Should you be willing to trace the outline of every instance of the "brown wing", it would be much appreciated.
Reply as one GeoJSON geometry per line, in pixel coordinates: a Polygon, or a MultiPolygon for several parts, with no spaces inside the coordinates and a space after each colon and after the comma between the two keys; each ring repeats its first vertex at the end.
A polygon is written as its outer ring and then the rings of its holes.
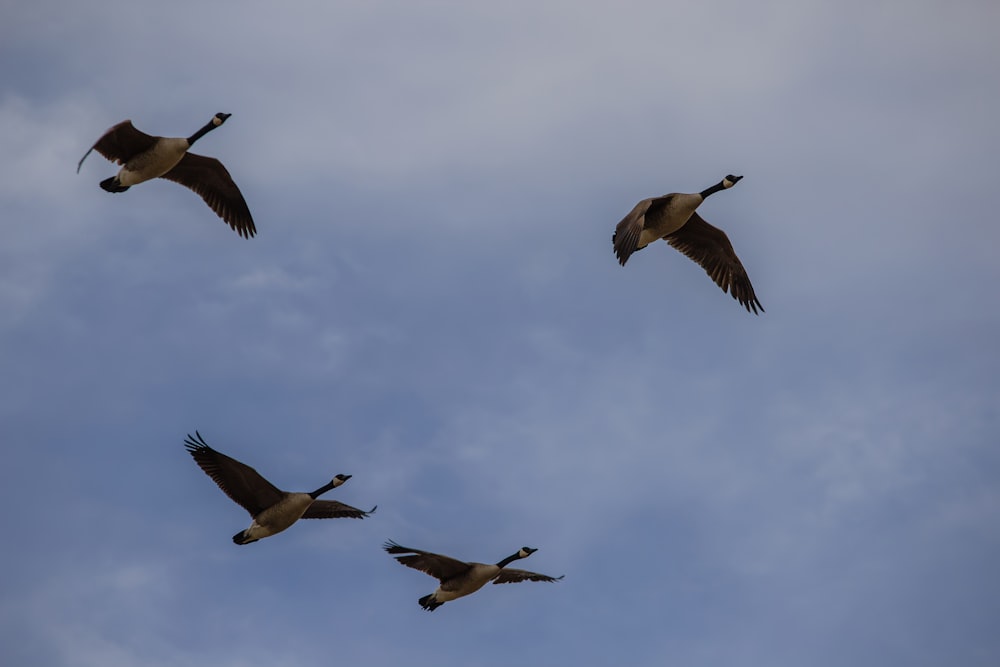
{"type": "Polygon", "coordinates": [[[470,563],[463,562],[446,556],[420,550],[404,547],[390,540],[385,543],[383,547],[389,554],[410,554],[408,555],[397,555],[395,559],[402,564],[430,575],[443,582],[468,571],[472,567],[470,563]]]}
{"type": "Polygon", "coordinates": [[[209,447],[196,430],[196,439],[188,435],[185,444],[188,451],[202,470],[212,478],[220,488],[234,501],[254,516],[277,503],[284,497],[285,493],[274,486],[252,468],[209,447]]]}
{"type": "Polygon", "coordinates": [[[150,149],[159,138],[144,133],[136,129],[130,120],[125,120],[109,129],[85,154],[78,163],[78,174],[86,157],[94,150],[109,160],[119,164],[123,164],[133,157],[150,149]]]}
{"type": "Polygon", "coordinates": [[[507,568],[503,568],[500,573],[493,581],[494,584],[499,584],[514,583],[524,581],[555,582],[562,580],[564,576],[556,577],[540,574],[518,569],[507,568]]]}
{"type": "Polygon", "coordinates": [[[308,519],[341,518],[353,518],[362,519],[367,517],[377,509],[377,505],[367,512],[334,500],[315,500],[306,511],[301,518],[308,519]]]}
{"type": "Polygon", "coordinates": [[[644,216],[655,199],[651,198],[640,201],[617,225],[613,238],[614,251],[620,264],[624,266],[630,255],[638,249],[639,240],[644,227],[644,216]]]}
{"type": "Polygon", "coordinates": [[[226,169],[219,160],[187,152],[175,167],[161,177],[180,184],[192,190],[202,197],[206,204],[235,231],[244,238],[250,238],[256,234],[256,229],[249,209],[239,189],[226,169]]]}
{"type": "Polygon", "coordinates": [[[680,229],[664,237],[669,244],[703,267],[711,278],[724,292],[728,292],[750,312],[757,314],[765,310],[755,295],[752,285],[744,268],[725,233],[721,230],[709,224],[695,212],[680,229]]]}

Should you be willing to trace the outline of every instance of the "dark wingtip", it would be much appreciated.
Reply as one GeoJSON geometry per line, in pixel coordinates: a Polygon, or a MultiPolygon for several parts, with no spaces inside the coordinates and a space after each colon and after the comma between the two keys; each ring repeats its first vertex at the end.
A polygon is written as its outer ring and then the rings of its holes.
{"type": "Polygon", "coordinates": [[[199,449],[201,449],[202,445],[200,441],[201,439],[199,435],[197,440],[187,433],[184,443],[186,448],[189,452],[193,454],[199,449]]]}
{"type": "Polygon", "coordinates": [[[612,243],[614,252],[617,258],[620,265],[624,266],[628,256],[623,257],[616,244],[617,238],[617,229],[612,238],[612,243]]]}
{"type": "Polygon", "coordinates": [[[756,297],[752,300],[748,300],[742,303],[746,310],[754,315],[758,315],[765,312],[765,309],[756,297]]]}
{"type": "Polygon", "coordinates": [[[200,433],[196,430],[194,438],[189,433],[184,441],[185,445],[189,452],[193,454],[198,450],[211,449],[204,440],[200,433]]]}
{"type": "Polygon", "coordinates": [[[82,165],[85,160],[89,155],[92,152],[93,148],[90,148],[84,155],[80,160],[78,163],[78,166],[76,171],[77,175],[80,172],[82,165]]]}

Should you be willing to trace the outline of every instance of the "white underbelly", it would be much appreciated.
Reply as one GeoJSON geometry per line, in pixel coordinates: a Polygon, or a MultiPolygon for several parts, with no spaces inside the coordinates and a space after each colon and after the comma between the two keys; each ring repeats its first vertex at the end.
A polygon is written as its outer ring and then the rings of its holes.
{"type": "Polygon", "coordinates": [[[488,574],[466,578],[458,582],[453,581],[440,585],[435,593],[435,597],[442,602],[456,599],[468,595],[477,591],[483,587],[491,578],[488,574]]]}
{"type": "Polygon", "coordinates": [[[670,233],[677,230],[683,225],[678,225],[675,227],[669,228],[669,231],[644,229],[640,235],[638,244],[638,248],[642,248],[670,233]]]}
{"type": "Polygon", "coordinates": [[[117,177],[122,186],[131,186],[161,176],[175,167],[185,155],[188,145],[186,139],[174,139],[163,139],[150,150],[133,157],[121,168],[117,177]]]}

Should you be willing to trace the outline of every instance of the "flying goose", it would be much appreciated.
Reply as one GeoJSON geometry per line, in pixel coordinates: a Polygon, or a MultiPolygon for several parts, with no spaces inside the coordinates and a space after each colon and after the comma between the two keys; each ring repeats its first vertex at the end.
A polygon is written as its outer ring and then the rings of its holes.
{"type": "Polygon", "coordinates": [[[341,485],[349,479],[352,475],[337,474],[331,481],[312,492],[287,492],[279,490],[252,468],[211,448],[196,430],[196,437],[187,436],[185,442],[186,448],[199,466],[230,498],[249,512],[253,519],[250,527],[234,535],[232,539],[237,544],[247,544],[283,531],[301,518],[311,519],[330,518],[365,518],[375,511],[375,507],[366,512],[337,501],[316,499],[322,494],[341,485]]]}
{"type": "Polygon", "coordinates": [[[742,176],[728,175],[722,181],[696,194],[674,193],[642,200],[617,224],[613,239],[613,247],[620,263],[623,267],[632,253],[661,238],[699,264],[722,290],[729,293],[750,312],[757,314],[764,309],[755,294],[748,276],[725,233],[705,221],[696,211],[700,204],[712,194],[731,187],[741,180],[742,176]]]}
{"type": "Polygon", "coordinates": [[[487,564],[472,562],[463,562],[446,556],[411,548],[404,547],[390,540],[382,546],[389,554],[405,554],[394,556],[400,563],[428,574],[438,579],[440,584],[436,591],[420,598],[418,602],[425,610],[432,611],[446,602],[474,593],[492,580],[494,584],[514,583],[527,580],[534,581],[554,582],[561,580],[564,576],[554,577],[518,569],[505,568],[514,560],[526,558],[538,549],[526,547],[494,564],[487,564]]]}
{"type": "Polygon", "coordinates": [[[159,177],[181,184],[201,196],[211,209],[242,237],[249,238],[257,233],[248,207],[239,189],[222,163],[216,159],[191,153],[187,150],[201,137],[224,123],[232,114],[218,112],[207,124],[187,138],[172,138],[151,136],[136,129],[129,119],[110,128],[87,152],[78,164],[77,174],[89,153],[95,150],[107,159],[123,166],[116,175],[101,182],[100,187],[111,193],[124,192],[134,185],[159,177]]]}

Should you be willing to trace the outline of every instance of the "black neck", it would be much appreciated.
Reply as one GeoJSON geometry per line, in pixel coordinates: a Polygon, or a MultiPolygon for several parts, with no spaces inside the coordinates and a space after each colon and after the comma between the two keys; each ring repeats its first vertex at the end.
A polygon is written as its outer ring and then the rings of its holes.
{"type": "Polygon", "coordinates": [[[199,139],[209,132],[218,127],[215,123],[214,120],[209,122],[193,134],[187,138],[189,145],[192,145],[199,139]]]}
{"type": "Polygon", "coordinates": [[[333,481],[331,481],[323,486],[308,494],[314,499],[336,487],[333,481]]]}
{"type": "Polygon", "coordinates": [[[724,184],[721,180],[719,183],[708,188],[702,191],[700,194],[703,198],[705,198],[726,188],[724,184]]]}
{"type": "Polygon", "coordinates": [[[497,568],[503,568],[508,565],[515,560],[520,559],[520,554],[518,552],[496,563],[497,568]]]}

